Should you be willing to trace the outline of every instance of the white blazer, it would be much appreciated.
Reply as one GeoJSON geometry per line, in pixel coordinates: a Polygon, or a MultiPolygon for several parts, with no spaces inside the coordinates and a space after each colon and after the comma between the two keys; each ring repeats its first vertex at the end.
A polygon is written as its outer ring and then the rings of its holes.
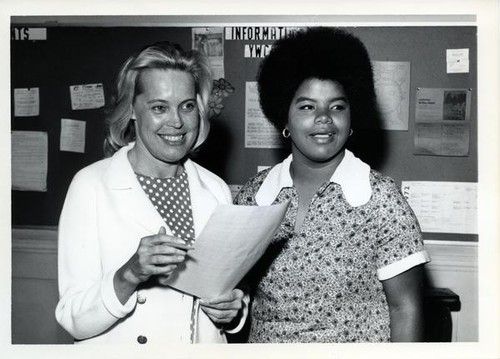
{"type": "MultiPolygon", "coordinates": [[[[155,286],[144,288],[133,294],[124,306],[120,303],[114,291],[113,278],[115,273],[135,252],[142,237],[158,233],[161,226],[165,226],[169,235],[171,232],[142,189],[128,160],[127,153],[133,147],[133,143],[117,151],[113,156],[95,163],[83,169],[76,174],[69,188],[59,222],[59,254],[58,259],[60,300],[56,308],[56,320],[80,343],[150,343],[154,344],[175,343],[190,343],[190,322],[193,298],[169,287],[155,286]]],[[[188,159],[184,164],[188,178],[192,204],[195,232],[199,234],[218,203],[227,204],[232,202],[229,188],[219,177],[188,159]]],[[[225,334],[200,309],[199,314],[197,342],[220,343],[226,342],[225,334]]]]}

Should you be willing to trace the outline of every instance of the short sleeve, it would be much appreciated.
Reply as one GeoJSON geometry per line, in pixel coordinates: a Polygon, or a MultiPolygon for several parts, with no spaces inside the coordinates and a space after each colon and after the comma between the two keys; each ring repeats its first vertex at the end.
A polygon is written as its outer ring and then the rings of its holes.
{"type": "Polygon", "coordinates": [[[268,169],[260,172],[253,177],[249,179],[247,183],[243,185],[243,186],[237,194],[233,200],[233,204],[238,205],[254,206],[257,205],[255,198],[256,194],[263,182],[269,171],[268,169]]]}
{"type": "Polygon", "coordinates": [[[376,257],[377,275],[380,280],[385,280],[393,277],[413,267],[431,261],[424,245],[422,235],[418,221],[414,213],[392,180],[386,177],[380,187],[379,195],[380,205],[380,212],[377,218],[379,222],[378,232],[376,235],[376,257]]]}

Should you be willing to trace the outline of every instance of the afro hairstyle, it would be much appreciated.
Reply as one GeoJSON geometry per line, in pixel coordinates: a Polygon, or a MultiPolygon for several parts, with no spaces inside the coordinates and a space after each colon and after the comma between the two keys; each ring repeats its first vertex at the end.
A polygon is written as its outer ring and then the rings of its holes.
{"type": "Polygon", "coordinates": [[[336,28],[322,27],[312,27],[305,30],[297,31],[275,42],[269,54],[262,62],[259,68],[257,78],[260,106],[267,119],[280,131],[284,129],[288,121],[289,106],[297,90],[304,80],[315,78],[322,80],[330,80],[339,82],[345,90],[350,106],[352,128],[365,119],[369,119],[376,115],[376,97],[374,88],[373,75],[370,58],[364,45],[358,38],[347,32],[336,28]]]}

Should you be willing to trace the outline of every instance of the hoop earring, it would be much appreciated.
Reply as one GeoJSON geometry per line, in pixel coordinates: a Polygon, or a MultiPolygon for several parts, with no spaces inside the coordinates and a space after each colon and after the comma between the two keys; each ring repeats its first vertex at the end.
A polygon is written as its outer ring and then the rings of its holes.
{"type": "Polygon", "coordinates": [[[282,134],[284,138],[288,138],[290,137],[290,133],[289,129],[285,128],[284,128],[282,132],[282,134]]]}
{"type": "Polygon", "coordinates": [[[130,119],[132,120],[136,120],[136,116],[135,112],[133,108],[133,106],[131,103],[130,108],[130,119]]]}
{"type": "Polygon", "coordinates": [[[348,136],[351,136],[353,133],[354,132],[352,128],[351,127],[350,132],[348,136]]]}

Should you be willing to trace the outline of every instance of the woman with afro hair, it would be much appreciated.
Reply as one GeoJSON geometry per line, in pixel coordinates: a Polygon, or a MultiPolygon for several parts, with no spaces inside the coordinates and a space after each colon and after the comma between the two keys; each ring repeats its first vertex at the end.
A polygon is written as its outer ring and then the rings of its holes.
{"type": "Polygon", "coordinates": [[[422,305],[423,265],[429,261],[417,219],[392,179],[373,170],[345,147],[356,125],[361,121],[374,119],[376,115],[376,100],[370,58],[362,42],[351,34],[337,29],[319,27],[297,32],[276,42],[259,69],[258,82],[261,108],[264,114],[291,144],[291,155],[274,167],[260,172],[246,183],[235,199],[237,205],[267,205],[290,201],[287,213],[266,253],[248,276],[253,296],[248,342],[358,342],[421,341],[423,336],[422,305]]]}

